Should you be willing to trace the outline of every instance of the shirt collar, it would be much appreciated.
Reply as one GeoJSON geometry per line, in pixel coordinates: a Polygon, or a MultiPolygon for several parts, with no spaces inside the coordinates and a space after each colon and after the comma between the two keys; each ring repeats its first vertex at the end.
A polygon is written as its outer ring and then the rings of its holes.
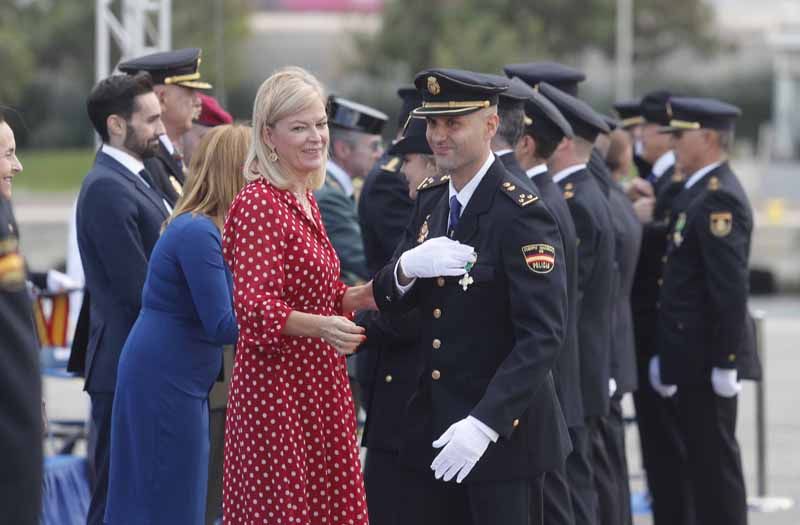
{"type": "Polygon", "coordinates": [[[484,163],[473,178],[459,191],[455,190],[453,183],[451,178],[449,185],[449,196],[451,199],[454,194],[461,205],[461,212],[462,214],[473,194],[495,160],[495,154],[490,153],[484,163]]]}
{"type": "Polygon", "coordinates": [[[354,188],[351,177],[337,164],[333,160],[328,161],[327,169],[328,173],[341,185],[348,197],[352,196],[354,193],[354,188]]]}
{"type": "Polygon", "coordinates": [[[175,147],[171,140],[170,139],[167,134],[163,134],[159,136],[160,140],[169,153],[169,154],[174,156],[175,152],[175,147]]]}
{"type": "Polygon", "coordinates": [[[494,152],[494,155],[499,158],[505,155],[513,152],[513,150],[508,148],[504,149],[502,149],[494,152]]]}
{"type": "Polygon", "coordinates": [[[653,165],[652,172],[656,179],[660,178],[669,168],[675,164],[676,159],[674,151],[670,150],[660,156],[653,165]]]}
{"type": "Polygon", "coordinates": [[[101,151],[121,164],[132,173],[138,176],[145,167],[142,161],[135,158],[128,153],[125,152],[108,144],[102,144],[101,151]]]}
{"type": "Polygon", "coordinates": [[[577,164],[564,169],[553,175],[552,179],[554,183],[558,184],[558,183],[572,174],[582,170],[586,169],[586,164],[577,164]]]}
{"type": "Polygon", "coordinates": [[[538,165],[534,166],[526,171],[526,173],[529,178],[533,178],[537,176],[542,174],[547,173],[548,169],[546,163],[543,163],[538,165]]]}
{"type": "Polygon", "coordinates": [[[687,179],[685,186],[685,190],[690,188],[699,181],[707,174],[715,169],[721,165],[725,161],[717,161],[702,168],[698,170],[687,179]]]}

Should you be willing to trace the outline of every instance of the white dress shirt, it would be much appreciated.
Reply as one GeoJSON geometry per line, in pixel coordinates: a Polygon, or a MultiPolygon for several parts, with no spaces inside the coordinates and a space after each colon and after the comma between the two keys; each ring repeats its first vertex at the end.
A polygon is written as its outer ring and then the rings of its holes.
{"type": "Polygon", "coordinates": [[[674,151],[670,150],[659,157],[653,165],[652,169],[652,173],[657,181],[671,166],[675,165],[676,159],[674,151]]]}
{"type": "Polygon", "coordinates": [[[725,161],[717,161],[702,168],[698,170],[693,174],[689,178],[686,182],[685,189],[688,189],[698,182],[706,175],[721,165],[725,161]]]}
{"type": "Polygon", "coordinates": [[[548,168],[546,164],[542,163],[531,168],[526,171],[527,176],[532,179],[537,176],[547,172],[548,168]]]}
{"type": "Polygon", "coordinates": [[[564,169],[554,174],[552,178],[554,183],[558,184],[563,180],[572,174],[582,170],[586,169],[586,164],[577,164],[564,169]]]}

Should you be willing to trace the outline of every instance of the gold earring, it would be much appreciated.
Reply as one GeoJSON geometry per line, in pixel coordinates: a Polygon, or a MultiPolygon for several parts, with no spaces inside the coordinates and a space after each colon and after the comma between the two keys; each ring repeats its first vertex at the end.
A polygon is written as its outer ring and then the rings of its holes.
{"type": "Polygon", "coordinates": [[[268,158],[269,161],[274,163],[277,162],[278,158],[278,156],[275,150],[273,149],[269,155],[268,158]]]}

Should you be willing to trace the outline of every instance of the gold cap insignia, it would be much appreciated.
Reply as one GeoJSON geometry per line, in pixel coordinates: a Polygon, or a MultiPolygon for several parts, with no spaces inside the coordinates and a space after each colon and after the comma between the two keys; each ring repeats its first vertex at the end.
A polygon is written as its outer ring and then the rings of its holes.
{"type": "Polygon", "coordinates": [[[710,215],[710,230],[713,235],[719,237],[725,237],[731,232],[732,226],[732,212],[712,212],[710,215]]]}
{"type": "Polygon", "coordinates": [[[526,245],[521,248],[524,259],[529,269],[535,273],[540,274],[546,274],[551,272],[555,266],[556,254],[554,247],[548,244],[539,243],[526,245]]]}
{"type": "Polygon", "coordinates": [[[430,93],[435,96],[442,92],[439,84],[437,78],[433,76],[429,76],[427,79],[427,88],[430,93]]]}

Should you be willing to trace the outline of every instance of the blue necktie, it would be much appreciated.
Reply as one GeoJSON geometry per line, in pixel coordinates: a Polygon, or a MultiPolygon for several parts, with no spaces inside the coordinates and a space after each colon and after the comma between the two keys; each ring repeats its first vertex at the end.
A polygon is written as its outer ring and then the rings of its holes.
{"type": "Polygon", "coordinates": [[[454,194],[450,199],[449,203],[450,203],[449,221],[448,236],[452,238],[459,221],[461,209],[461,204],[454,194]]]}
{"type": "Polygon", "coordinates": [[[651,171],[649,175],[647,176],[645,180],[647,181],[652,184],[653,186],[658,179],[658,177],[655,173],[651,171]]]}

